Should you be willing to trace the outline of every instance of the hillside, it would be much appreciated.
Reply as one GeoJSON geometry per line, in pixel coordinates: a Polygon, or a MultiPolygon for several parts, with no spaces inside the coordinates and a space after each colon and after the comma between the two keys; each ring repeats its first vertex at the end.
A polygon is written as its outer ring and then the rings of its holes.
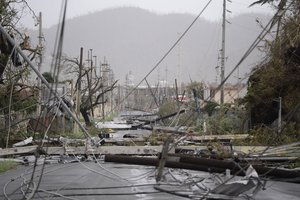
{"type": "MultiPolygon", "coordinates": [[[[139,82],[162,57],[174,43],[179,36],[190,24],[194,20],[195,16],[187,14],[177,14],[159,15],[142,9],[141,8],[119,8],[102,11],[83,16],[77,17],[67,21],[66,26],[63,50],[68,57],[78,57],[80,47],[83,47],[85,51],[85,59],[87,59],[87,53],[88,49],[93,49],[93,55],[96,55],[98,59],[98,65],[100,59],[106,58],[114,71],[116,78],[124,82],[125,76],[131,70],[136,83],[139,82]]],[[[221,45],[221,23],[208,21],[201,19],[200,18],[179,44],[161,64],[158,70],[153,72],[149,80],[153,82],[159,79],[166,79],[170,82],[174,82],[175,77],[180,81],[188,82],[190,79],[199,81],[203,80],[208,81],[214,81],[217,75],[216,66],[219,66],[218,55],[221,45]]],[[[261,19],[264,25],[269,16],[257,14],[245,14],[229,19],[232,24],[227,24],[226,39],[226,50],[227,60],[225,73],[230,71],[254,40],[261,30],[255,21],[256,18],[261,19]]],[[[46,55],[52,55],[56,35],[57,25],[43,30],[46,43],[46,55]]],[[[241,76],[245,74],[254,63],[260,60],[261,52],[255,51],[242,65],[239,71],[241,76]]],[[[31,33],[33,40],[37,35],[37,31],[31,33]]],[[[44,67],[44,71],[47,71],[47,67],[44,67]]],[[[234,78],[230,81],[237,81],[234,78]]],[[[49,59],[45,61],[49,63],[49,59]]]]}

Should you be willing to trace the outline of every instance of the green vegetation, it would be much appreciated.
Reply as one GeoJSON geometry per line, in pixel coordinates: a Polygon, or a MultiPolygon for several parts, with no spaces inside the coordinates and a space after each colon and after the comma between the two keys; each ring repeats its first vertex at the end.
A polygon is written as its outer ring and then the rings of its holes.
{"type": "MultiPolygon", "coordinates": [[[[254,143],[258,142],[262,144],[283,144],[295,141],[299,141],[300,135],[300,72],[299,68],[300,64],[300,29],[299,25],[300,21],[300,0],[295,1],[280,1],[278,8],[279,10],[284,8],[285,4],[291,4],[290,9],[284,15],[279,17],[277,37],[272,41],[266,41],[265,45],[266,59],[254,68],[249,79],[248,86],[248,92],[243,101],[250,116],[253,127],[250,133],[253,137],[254,143]],[[277,134],[277,122],[273,123],[278,117],[279,107],[278,98],[281,97],[283,122],[282,132],[277,134]]],[[[276,2],[262,0],[255,3],[259,3],[276,2]]]]}
{"type": "MultiPolygon", "coordinates": [[[[32,112],[36,111],[37,95],[37,89],[35,86],[29,85],[27,80],[29,76],[30,72],[26,64],[21,62],[19,55],[12,51],[10,47],[7,43],[6,39],[1,33],[1,40],[0,44],[1,48],[0,63],[0,107],[1,109],[0,114],[1,118],[0,125],[0,147],[7,146],[6,142],[18,137],[22,137],[23,130],[22,130],[24,122],[22,119],[28,118],[32,112]],[[11,54],[15,54],[12,59],[11,54]],[[14,66],[15,70],[11,70],[14,66]]],[[[10,1],[0,1],[0,14],[1,24],[8,33],[14,38],[17,43],[25,45],[25,39],[28,43],[28,38],[24,38],[21,31],[18,31],[16,26],[22,14],[16,10],[17,3],[20,7],[28,3],[21,1],[12,0],[10,1]]],[[[32,60],[37,55],[35,50],[30,49],[36,53],[30,55],[32,60]]]]}
{"type": "Polygon", "coordinates": [[[14,169],[18,164],[17,162],[11,161],[0,161],[0,173],[2,173],[11,169],[14,169]]]}

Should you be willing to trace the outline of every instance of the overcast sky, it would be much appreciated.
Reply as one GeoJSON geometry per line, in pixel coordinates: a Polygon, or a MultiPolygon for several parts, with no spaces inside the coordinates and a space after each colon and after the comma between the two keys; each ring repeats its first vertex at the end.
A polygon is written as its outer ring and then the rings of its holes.
{"type": "MultiPolygon", "coordinates": [[[[155,12],[159,14],[176,13],[189,13],[197,15],[209,0],[69,0],[67,10],[67,18],[71,18],[106,9],[120,7],[138,7],[155,12]]],[[[62,5],[62,0],[27,0],[28,4],[37,15],[42,11],[43,19],[43,27],[46,28],[58,23],[59,19],[59,15],[62,5]]],[[[231,0],[232,3],[228,2],[227,7],[232,13],[227,14],[228,17],[247,12],[265,12],[272,13],[272,9],[270,7],[257,5],[250,8],[248,6],[256,0],[231,0]]],[[[212,1],[207,10],[203,13],[202,17],[211,20],[217,20],[221,18],[222,14],[222,10],[223,0],[212,0],[212,1]]],[[[34,24],[32,17],[26,10],[24,13],[21,22],[24,27],[33,28],[34,24]]]]}

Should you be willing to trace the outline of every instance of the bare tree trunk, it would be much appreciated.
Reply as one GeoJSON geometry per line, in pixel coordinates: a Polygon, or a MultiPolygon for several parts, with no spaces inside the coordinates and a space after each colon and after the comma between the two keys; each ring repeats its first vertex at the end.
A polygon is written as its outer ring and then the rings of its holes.
{"type": "Polygon", "coordinates": [[[89,111],[85,108],[80,108],[80,112],[82,115],[84,119],[85,123],[87,127],[92,126],[92,124],[89,117],[88,112],[89,111]]]}

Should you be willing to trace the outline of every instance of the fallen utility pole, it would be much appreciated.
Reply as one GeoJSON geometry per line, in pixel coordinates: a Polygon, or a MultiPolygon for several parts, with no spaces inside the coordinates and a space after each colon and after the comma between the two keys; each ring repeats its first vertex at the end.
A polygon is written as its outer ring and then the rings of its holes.
{"type": "Polygon", "coordinates": [[[157,122],[158,121],[162,120],[167,119],[174,116],[178,114],[181,114],[185,112],[185,110],[180,110],[179,112],[175,112],[165,116],[158,118],[154,120],[151,120],[147,121],[144,123],[134,126],[131,127],[138,128],[139,128],[145,125],[146,125],[157,122]]]}
{"type": "Polygon", "coordinates": [[[38,69],[23,52],[20,48],[10,36],[6,31],[0,23],[0,31],[4,34],[7,39],[15,49],[23,58],[29,65],[31,68],[37,75],[40,79],[45,85],[49,90],[51,94],[52,94],[60,101],[63,108],[74,120],[79,126],[85,135],[86,137],[91,139],[91,137],[87,131],[80,122],[79,120],[72,112],[61,98],[57,93],[58,92],[54,91],[50,84],[48,82],[40,72],[38,69]]]}
{"type": "MultiPolygon", "coordinates": [[[[170,161],[166,160],[165,167],[174,168],[178,168],[195,170],[208,172],[215,173],[225,173],[226,169],[230,169],[233,174],[243,176],[246,174],[238,167],[238,165],[231,161],[199,158],[191,156],[182,156],[178,159],[173,159],[175,158],[169,155],[170,161]]],[[[272,178],[282,178],[287,179],[300,178],[300,172],[296,170],[288,170],[284,169],[274,168],[265,167],[261,165],[252,165],[257,172],[260,175],[272,178]]],[[[155,158],[137,157],[127,156],[109,155],[105,155],[105,162],[111,162],[140,165],[157,166],[159,165],[159,159],[155,158]]],[[[239,166],[246,168],[246,164],[239,166]]]]}

